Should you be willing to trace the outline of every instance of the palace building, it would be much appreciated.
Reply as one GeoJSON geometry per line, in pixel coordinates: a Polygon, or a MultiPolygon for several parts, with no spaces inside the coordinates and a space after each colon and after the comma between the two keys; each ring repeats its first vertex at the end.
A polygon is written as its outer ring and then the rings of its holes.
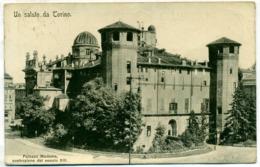
{"type": "Polygon", "coordinates": [[[156,48],[157,38],[155,26],[151,25],[145,31],[144,28],[139,29],[119,21],[98,30],[101,35],[101,48],[98,44],[97,38],[89,32],[81,32],[74,40],[71,53],[66,56],[57,56],[55,60],[46,61],[46,56],[39,62],[37,50],[33,54],[32,60],[28,52],[26,56],[25,78],[26,84],[26,94],[37,92],[42,95],[48,95],[51,97],[45,107],[50,107],[55,106],[65,112],[69,99],[78,95],[81,88],[84,83],[98,77],[102,77],[107,85],[111,87],[119,93],[125,90],[140,91],[142,99],[142,109],[143,121],[145,126],[139,138],[135,143],[135,147],[140,146],[146,151],[151,145],[158,124],[166,126],[167,135],[176,136],[180,135],[185,129],[187,125],[190,111],[194,111],[199,116],[202,110],[213,115],[210,121],[214,121],[215,129],[222,131],[224,126],[225,120],[224,113],[230,109],[230,105],[234,91],[238,83],[238,63],[240,43],[234,41],[224,37],[213,42],[207,45],[209,52],[209,61],[200,62],[182,57],[177,54],[171,54],[164,49],[156,48]]]}

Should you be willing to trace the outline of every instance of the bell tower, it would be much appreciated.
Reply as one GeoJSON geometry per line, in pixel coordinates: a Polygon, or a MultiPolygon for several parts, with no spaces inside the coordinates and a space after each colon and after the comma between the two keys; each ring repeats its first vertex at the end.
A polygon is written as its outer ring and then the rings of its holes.
{"type": "MultiPolygon", "coordinates": [[[[101,34],[102,56],[101,60],[102,72],[103,78],[106,84],[110,86],[115,90],[119,92],[123,90],[129,90],[131,81],[130,76],[137,76],[137,59],[138,39],[138,35],[140,32],[140,30],[124,23],[120,21],[118,21],[99,30],[101,34]]],[[[134,82],[137,82],[135,81],[132,82],[133,87],[131,88],[136,89],[134,82]]]]}
{"type": "Polygon", "coordinates": [[[210,111],[212,115],[212,120],[211,120],[214,124],[212,130],[222,132],[224,128],[226,116],[225,113],[231,109],[231,104],[233,100],[233,95],[236,88],[238,84],[238,72],[239,52],[239,48],[241,44],[235,41],[229,39],[225,37],[223,37],[207,45],[209,53],[209,64],[212,69],[210,77],[210,111]]]}

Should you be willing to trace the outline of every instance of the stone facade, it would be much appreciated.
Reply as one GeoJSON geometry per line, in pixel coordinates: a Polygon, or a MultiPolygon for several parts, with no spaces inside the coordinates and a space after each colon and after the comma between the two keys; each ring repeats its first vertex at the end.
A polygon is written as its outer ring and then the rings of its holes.
{"type": "MultiPolygon", "coordinates": [[[[103,77],[105,83],[119,93],[126,90],[131,90],[135,92],[140,92],[142,97],[142,113],[144,117],[144,123],[143,132],[133,147],[141,146],[148,150],[158,125],[164,125],[167,129],[167,134],[173,136],[178,136],[185,130],[190,111],[194,111],[199,116],[201,111],[205,111],[209,114],[212,112],[214,116],[212,121],[214,122],[221,117],[222,122],[216,126],[222,130],[224,123],[224,116],[219,114],[218,108],[221,107],[223,113],[229,109],[229,105],[232,100],[232,95],[237,84],[238,62],[238,52],[240,44],[226,38],[222,38],[208,45],[209,51],[209,61],[200,62],[184,58],[177,54],[171,54],[164,49],[160,49],[156,47],[157,40],[155,27],[151,24],[146,31],[144,28],[138,29],[119,21],[98,30],[101,34],[101,44],[102,52],[98,51],[99,47],[96,39],[90,32],[81,32],[75,39],[72,48],[72,54],[70,53],[66,56],[57,57],[55,61],[45,62],[45,55],[42,62],[38,62],[38,53],[34,52],[34,56],[32,60],[29,59],[29,54],[27,54],[25,73],[26,85],[26,93],[39,92],[53,96],[48,103],[59,103],[59,101],[54,99],[67,99],[75,97],[79,93],[81,88],[84,83],[97,77],[103,77]],[[221,53],[218,48],[222,48],[221,53]],[[231,54],[230,48],[233,49],[231,54]]],[[[63,108],[69,100],[64,100],[59,104],[57,104],[58,108],[63,108]]]]}

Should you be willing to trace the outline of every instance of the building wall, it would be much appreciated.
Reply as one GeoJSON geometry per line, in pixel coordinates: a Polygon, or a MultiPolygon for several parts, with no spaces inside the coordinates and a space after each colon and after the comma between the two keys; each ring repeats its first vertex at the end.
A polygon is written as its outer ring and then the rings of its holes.
{"type": "Polygon", "coordinates": [[[168,123],[172,120],[175,120],[176,122],[177,129],[176,136],[180,135],[184,132],[187,127],[187,126],[189,115],[187,114],[188,115],[176,116],[146,116],[143,118],[143,122],[144,126],[142,127],[142,131],[138,139],[134,144],[133,148],[135,149],[138,147],[144,148],[143,149],[144,151],[148,151],[148,149],[152,146],[152,142],[156,133],[156,129],[159,125],[165,127],[165,135],[168,135],[169,131],[170,131],[171,134],[172,129],[171,125],[168,123]],[[149,125],[151,129],[149,132],[149,125]]]}
{"type": "MultiPolygon", "coordinates": [[[[204,69],[187,69],[183,68],[169,69],[165,69],[144,67],[140,67],[138,75],[143,77],[145,81],[140,81],[140,87],[142,95],[142,113],[147,115],[154,114],[176,114],[168,109],[171,102],[177,102],[177,114],[188,114],[192,109],[196,113],[201,113],[201,104],[206,100],[204,99],[209,99],[209,77],[210,73],[204,69]]],[[[136,86],[139,86],[139,83],[136,83],[136,86]]]]}
{"type": "Polygon", "coordinates": [[[47,97],[45,96],[49,97],[48,101],[45,102],[45,107],[46,109],[50,109],[54,104],[54,100],[56,96],[60,95],[62,92],[62,90],[58,89],[52,89],[54,90],[46,89],[35,89],[34,92],[39,94],[40,95],[44,97],[47,97]]]}
{"type": "Polygon", "coordinates": [[[15,118],[15,89],[12,87],[5,87],[5,92],[4,90],[5,96],[5,122],[10,124],[15,118]]]}

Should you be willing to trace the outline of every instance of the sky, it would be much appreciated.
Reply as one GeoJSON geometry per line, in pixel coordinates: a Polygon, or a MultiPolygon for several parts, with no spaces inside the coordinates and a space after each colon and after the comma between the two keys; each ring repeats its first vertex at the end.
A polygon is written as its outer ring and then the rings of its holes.
{"type": "Polygon", "coordinates": [[[93,34],[97,39],[100,46],[100,35],[97,30],[102,28],[119,20],[134,27],[138,27],[138,21],[143,24],[145,30],[151,24],[156,27],[157,43],[157,48],[165,48],[167,52],[176,53],[191,60],[203,61],[208,60],[208,51],[207,44],[222,37],[226,37],[241,43],[240,52],[239,64],[241,68],[248,68],[254,64],[256,60],[255,31],[255,8],[254,3],[229,3],[225,2],[215,3],[167,3],[152,2],[148,3],[85,3],[55,4],[9,4],[4,7],[4,53],[5,71],[13,77],[14,83],[24,83],[24,74],[22,70],[25,66],[25,58],[26,52],[30,52],[31,58],[34,50],[38,50],[38,59],[42,61],[42,57],[45,53],[47,60],[51,59],[54,60],[57,55],[68,55],[74,40],[79,33],[83,31],[87,31],[93,34]],[[30,13],[38,12],[41,15],[45,12],[49,13],[49,17],[24,17],[24,13],[30,13]],[[70,13],[72,17],[53,17],[53,11],[70,13]],[[20,12],[22,17],[14,17],[14,12],[20,12]]]}

